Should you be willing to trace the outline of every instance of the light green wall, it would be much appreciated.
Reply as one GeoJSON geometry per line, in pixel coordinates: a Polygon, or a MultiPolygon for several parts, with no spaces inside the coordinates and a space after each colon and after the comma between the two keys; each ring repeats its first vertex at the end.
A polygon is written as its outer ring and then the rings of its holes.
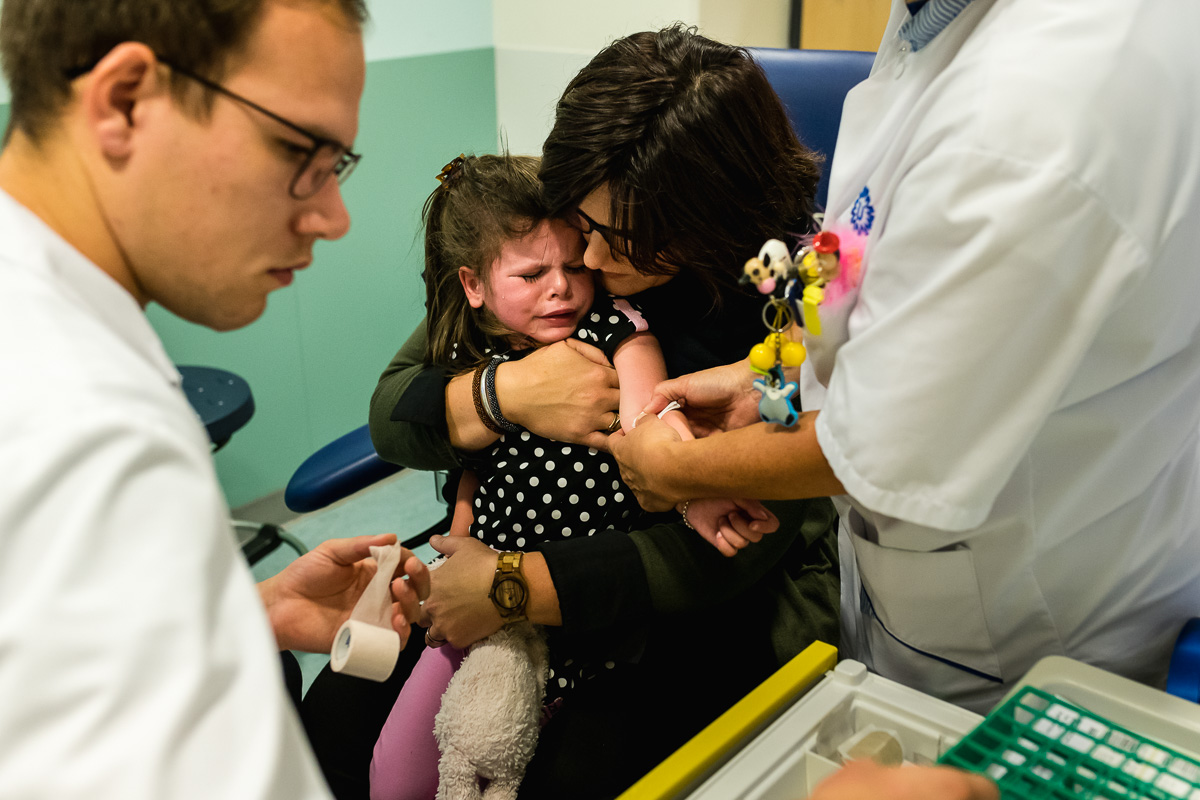
{"type": "Polygon", "coordinates": [[[254,417],[215,458],[229,504],[234,507],[282,488],[304,458],[338,436],[366,422],[368,402],[377,377],[424,312],[420,277],[419,212],[441,166],[460,151],[491,152],[497,139],[493,49],[487,48],[370,62],[356,147],[365,157],[343,191],[354,224],[344,240],[317,243],[314,265],[297,275],[294,285],[271,295],[265,316],[243,330],[220,334],[182,321],[157,307],[150,307],[149,316],[176,363],[217,366],[237,372],[249,382],[257,404],[254,417]]]}

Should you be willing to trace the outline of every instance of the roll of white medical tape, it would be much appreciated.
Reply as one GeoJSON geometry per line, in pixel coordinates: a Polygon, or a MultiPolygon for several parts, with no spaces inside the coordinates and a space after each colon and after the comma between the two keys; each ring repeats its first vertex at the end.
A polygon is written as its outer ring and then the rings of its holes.
{"type": "Polygon", "coordinates": [[[350,617],[338,630],[331,647],[331,666],[334,671],[381,682],[386,680],[393,670],[401,648],[400,636],[391,626],[392,599],[390,585],[402,552],[401,544],[397,543],[389,546],[369,548],[377,563],[377,570],[353,609],[350,617]]]}
{"type": "Polygon", "coordinates": [[[331,666],[334,671],[379,682],[386,681],[392,672],[400,652],[400,637],[394,630],[381,628],[359,620],[350,619],[338,630],[331,653],[331,666]]]}

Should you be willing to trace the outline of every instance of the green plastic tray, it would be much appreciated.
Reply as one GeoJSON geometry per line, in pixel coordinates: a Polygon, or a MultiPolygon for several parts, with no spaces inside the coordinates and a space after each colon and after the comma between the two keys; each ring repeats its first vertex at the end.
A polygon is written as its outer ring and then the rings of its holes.
{"type": "Polygon", "coordinates": [[[1036,798],[1068,800],[1200,800],[1200,763],[1171,749],[1039,689],[1027,686],[987,717],[983,722],[938,760],[942,763],[990,776],[998,784],[1003,800],[1032,800],[1036,798]]]}

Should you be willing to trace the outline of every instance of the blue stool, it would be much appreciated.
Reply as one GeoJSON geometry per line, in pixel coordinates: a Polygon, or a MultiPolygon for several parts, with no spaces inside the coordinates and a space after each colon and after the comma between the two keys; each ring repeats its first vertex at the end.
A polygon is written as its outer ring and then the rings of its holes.
{"type": "MultiPolygon", "coordinates": [[[[336,439],[309,456],[293,474],[285,490],[285,503],[289,509],[299,512],[316,511],[359,491],[402,470],[401,466],[384,460],[378,456],[371,440],[368,425],[363,425],[336,439]]],[[[427,542],[431,536],[446,533],[450,528],[454,506],[447,501],[448,508],[445,517],[418,534],[401,538],[406,547],[414,548],[427,542]]],[[[446,474],[439,471],[438,475],[444,480],[446,474]]]]}
{"type": "Polygon", "coordinates": [[[340,437],[309,456],[293,474],[285,490],[284,502],[290,510],[301,512],[311,512],[325,507],[401,470],[401,466],[385,461],[378,456],[370,438],[368,426],[364,425],[340,437]]]}
{"type": "MultiPolygon", "coordinates": [[[[182,387],[185,395],[205,427],[215,452],[225,445],[236,431],[249,422],[256,410],[248,382],[236,374],[220,369],[201,366],[176,366],[182,377],[182,387]]],[[[242,551],[251,566],[284,542],[302,555],[308,550],[298,539],[278,525],[232,520],[242,551]]]]}
{"type": "Polygon", "coordinates": [[[236,374],[221,369],[199,366],[177,366],[182,378],[182,387],[188,400],[206,428],[215,452],[225,445],[234,433],[246,424],[254,414],[255,407],[250,388],[246,381],[236,374]]]}

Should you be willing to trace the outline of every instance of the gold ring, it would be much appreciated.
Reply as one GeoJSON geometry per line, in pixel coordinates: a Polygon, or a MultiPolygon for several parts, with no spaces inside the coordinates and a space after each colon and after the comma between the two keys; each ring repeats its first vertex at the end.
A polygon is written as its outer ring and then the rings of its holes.
{"type": "Polygon", "coordinates": [[[605,430],[606,434],[611,434],[617,431],[620,427],[621,422],[619,413],[616,413],[613,420],[605,430]]]}

